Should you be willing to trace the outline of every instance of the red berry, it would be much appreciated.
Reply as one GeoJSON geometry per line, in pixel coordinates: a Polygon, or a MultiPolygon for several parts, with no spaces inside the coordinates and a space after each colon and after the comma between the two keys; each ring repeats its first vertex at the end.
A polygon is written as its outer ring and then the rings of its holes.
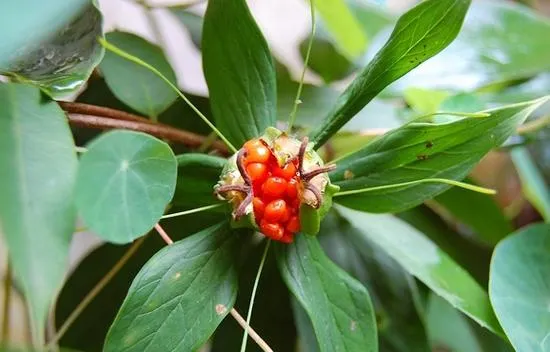
{"type": "Polygon", "coordinates": [[[267,165],[262,163],[251,163],[246,166],[246,171],[250,178],[254,183],[260,183],[264,181],[267,177],[268,175],[267,165]]]}
{"type": "Polygon", "coordinates": [[[298,217],[296,216],[292,216],[288,222],[286,226],[286,230],[292,233],[296,233],[300,231],[300,222],[298,217]]]}
{"type": "Polygon", "coordinates": [[[256,139],[255,140],[251,140],[245,143],[243,147],[245,148],[246,152],[245,160],[245,164],[254,163],[265,163],[270,160],[271,153],[268,147],[266,147],[260,140],[256,139]]]}
{"type": "Polygon", "coordinates": [[[289,232],[285,232],[284,235],[278,240],[284,243],[292,243],[293,241],[294,236],[293,234],[289,232]]]}
{"type": "Polygon", "coordinates": [[[296,167],[293,162],[289,162],[281,168],[279,165],[275,165],[273,169],[273,175],[285,178],[287,180],[289,180],[296,176],[297,171],[296,167]]]}
{"type": "Polygon", "coordinates": [[[279,240],[282,236],[283,238],[284,231],[281,225],[276,223],[271,223],[267,222],[264,220],[262,220],[260,226],[261,232],[266,236],[275,240],[279,240]]]}
{"type": "Polygon", "coordinates": [[[273,176],[275,177],[269,177],[264,183],[262,187],[262,192],[264,197],[267,197],[273,199],[280,198],[286,192],[287,188],[287,182],[284,178],[273,176]]]}
{"type": "Polygon", "coordinates": [[[259,198],[254,196],[253,203],[254,214],[256,221],[258,221],[263,217],[265,209],[265,203],[259,198]]]}
{"type": "Polygon", "coordinates": [[[297,197],[298,191],[297,186],[298,188],[298,183],[296,179],[292,178],[294,179],[289,180],[287,184],[286,193],[287,197],[290,199],[294,199],[297,197]]]}
{"type": "Polygon", "coordinates": [[[283,220],[289,216],[289,210],[285,201],[280,199],[268,203],[265,207],[264,217],[265,221],[274,223],[283,220]]]}

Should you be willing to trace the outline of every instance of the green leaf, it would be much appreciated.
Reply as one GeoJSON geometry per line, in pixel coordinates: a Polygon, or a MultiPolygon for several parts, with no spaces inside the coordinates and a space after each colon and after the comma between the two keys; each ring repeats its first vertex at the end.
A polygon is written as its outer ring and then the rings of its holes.
{"type": "Polygon", "coordinates": [[[326,253],[335,263],[361,282],[368,290],[376,312],[380,350],[388,350],[398,352],[428,351],[429,347],[427,343],[423,320],[416,308],[414,298],[418,289],[414,280],[397,262],[385,253],[380,247],[364,237],[353,228],[348,221],[342,218],[335,212],[330,212],[323,222],[318,237],[321,244],[326,253]]]}
{"type": "MultiPolygon", "coordinates": [[[[321,76],[325,83],[330,83],[334,81],[342,79],[349,75],[355,69],[355,65],[343,55],[338,52],[334,46],[333,40],[319,24],[313,39],[312,46],[308,63],[308,67],[321,76]]],[[[311,35],[301,41],[299,48],[302,59],[305,61],[311,35]]]]}
{"type": "Polygon", "coordinates": [[[356,59],[367,47],[368,39],[357,19],[353,15],[345,0],[319,0],[314,2],[315,7],[323,19],[327,31],[330,32],[335,39],[336,43],[342,53],[349,59],[356,59]]]}
{"type": "Polygon", "coordinates": [[[167,144],[147,134],[120,130],[106,133],[88,144],[88,151],[81,157],[76,190],[76,201],[79,213],[87,227],[109,242],[118,243],[128,243],[148,232],[159,220],[174,193],[177,174],[177,164],[174,154],[167,144]]]}
{"type": "Polygon", "coordinates": [[[445,48],[457,35],[470,4],[470,0],[427,0],[419,4],[400,17],[389,40],[360,74],[347,88],[340,96],[334,108],[328,113],[318,129],[310,135],[317,148],[325,142],[387,86],[445,48]]]}
{"type": "Polygon", "coordinates": [[[397,214],[398,217],[414,227],[431,241],[454,261],[463,268],[485,288],[489,279],[489,268],[492,251],[492,248],[479,243],[476,239],[460,234],[454,229],[449,226],[443,219],[432,210],[426,206],[422,205],[397,214]]]}
{"type": "MultiPolygon", "coordinates": [[[[317,126],[320,122],[320,116],[334,105],[338,97],[339,92],[335,89],[327,86],[320,87],[308,84],[304,84],[300,100],[302,101],[297,112],[297,125],[308,130],[317,126]]],[[[398,111],[395,105],[380,99],[373,99],[373,101],[359,112],[354,119],[350,121],[340,129],[340,132],[360,132],[382,128],[386,129],[399,127],[402,123],[397,115],[398,111]]],[[[278,120],[283,121],[287,120],[293,108],[298,83],[291,80],[289,76],[284,72],[280,72],[277,79],[278,87],[278,105],[277,109],[278,115],[278,120]]]]}
{"type": "Polygon", "coordinates": [[[56,103],[41,95],[40,89],[20,84],[0,84],[0,181],[0,232],[6,242],[16,279],[26,297],[29,308],[34,342],[39,346],[44,340],[44,327],[49,309],[62,282],[66,268],[69,245],[74,226],[75,216],[73,199],[77,170],[77,160],[72,139],[65,115],[56,103]]]}
{"type": "Polygon", "coordinates": [[[25,0],[23,1],[3,1],[0,5],[0,33],[3,34],[0,46],[0,67],[4,68],[9,67],[22,58],[36,47],[54,37],[57,32],[61,30],[86,9],[90,2],[89,0],[76,0],[69,3],[65,0],[53,0],[45,2],[40,0],[25,0]]]}
{"type": "MultiPolygon", "coordinates": [[[[127,60],[108,50],[99,66],[109,88],[118,99],[137,111],[150,117],[155,118],[176,100],[177,94],[160,78],[148,69],[127,60]]],[[[130,54],[139,58],[157,69],[174,84],[176,83],[176,76],[168,61],[159,47],[133,34],[117,31],[106,34],[106,40],[130,54]]]]}
{"type": "MultiPolygon", "coordinates": [[[[283,281],[277,267],[275,257],[272,253],[268,253],[264,266],[255,298],[251,326],[274,351],[293,351],[296,344],[296,330],[293,319],[293,314],[290,304],[290,293],[283,281]]],[[[254,281],[266,241],[261,241],[248,249],[249,255],[239,271],[239,293],[235,307],[240,313],[247,312],[254,281]]],[[[211,352],[239,351],[243,336],[243,328],[233,319],[225,319],[217,329],[212,342],[211,352]]],[[[246,351],[251,352],[260,352],[263,350],[256,344],[249,340],[246,351]]]]}
{"type": "MultiPolygon", "coordinates": [[[[411,87],[405,90],[404,94],[404,98],[407,104],[416,112],[420,114],[431,114],[437,112],[441,104],[450,94],[444,91],[431,90],[411,87]]],[[[453,111],[452,109],[447,111],[453,111]]]]}
{"type": "Polygon", "coordinates": [[[342,207],[336,206],[337,211],[352,224],[358,233],[379,246],[408,272],[416,277],[436,293],[481,325],[497,334],[503,334],[501,329],[492,310],[487,293],[473,278],[419,231],[395,217],[388,215],[373,215],[342,207]]]}
{"type": "MultiPolygon", "coordinates": [[[[119,271],[82,312],[64,335],[59,344],[63,346],[86,351],[101,351],[109,328],[116,316],[118,310],[122,304],[132,281],[142,267],[155,253],[167,245],[156,233],[151,233],[137,250],[119,271]]],[[[123,246],[105,243],[86,256],[70,274],[65,283],[57,301],[55,314],[56,324],[58,330],[67,318],[93,288],[113,267],[128,250],[130,245],[123,246]]],[[[162,226],[172,237],[174,241],[188,236],[224,219],[225,215],[208,213],[195,214],[191,217],[180,217],[162,221],[162,226]]]]}
{"type": "Polygon", "coordinates": [[[275,125],[276,117],[276,83],[274,65],[269,49],[244,0],[210,0],[208,4],[203,27],[203,64],[205,77],[208,85],[213,113],[217,126],[233,145],[240,146],[250,139],[260,136],[266,128],[275,125]]]}
{"type": "Polygon", "coordinates": [[[378,351],[374,311],[367,290],[358,282],[328,259],[322,250],[316,238],[304,235],[296,236],[295,242],[290,245],[281,245],[277,247],[277,258],[281,274],[288,287],[306,311],[313,325],[321,351],[378,351]]]}
{"type": "Polygon", "coordinates": [[[480,345],[472,329],[463,315],[444,300],[431,292],[429,296],[426,312],[426,318],[430,342],[434,351],[443,350],[448,350],[456,352],[484,352],[483,348],[480,345]]]}
{"type": "Polygon", "coordinates": [[[203,21],[203,17],[194,13],[189,11],[187,6],[172,6],[168,8],[170,11],[180,22],[187,30],[190,36],[193,43],[199,50],[201,49],[202,35],[203,21]]]}
{"type": "MultiPolygon", "coordinates": [[[[361,150],[337,162],[338,169],[330,174],[332,182],[340,186],[342,191],[362,189],[368,187],[387,185],[434,177],[462,180],[482,157],[493,148],[500,146],[531,113],[549,98],[541,99],[487,111],[491,116],[479,118],[466,118],[450,123],[439,124],[421,123],[410,123],[394,130],[369,143],[361,150]]],[[[436,196],[450,187],[444,184],[425,183],[414,185],[339,197],[335,201],[352,208],[370,212],[396,212],[410,208],[436,196]]]]}
{"type": "Polygon", "coordinates": [[[239,247],[239,236],[229,228],[227,222],[213,226],[163,249],[147,262],[135,279],[105,341],[104,351],[137,351],[141,352],[160,351],[195,351],[205,343],[232,307],[235,301],[238,283],[236,265],[239,247]]]}
{"type": "Polygon", "coordinates": [[[515,165],[521,181],[523,194],[537,210],[545,220],[546,222],[550,222],[550,189],[547,184],[530,155],[528,151],[525,147],[516,147],[511,152],[511,157],[515,165]]]}
{"type": "Polygon", "coordinates": [[[395,23],[394,15],[387,10],[386,6],[382,6],[372,3],[372,1],[354,0],[348,0],[348,5],[365,33],[368,39],[372,39],[379,32],[390,24],[395,23]]]}
{"type": "MultiPolygon", "coordinates": [[[[466,17],[462,31],[451,45],[439,55],[429,61],[391,86],[392,93],[398,93],[411,86],[426,88],[444,88],[459,91],[469,91],[492,84],[527,78],[550,69],[550,49],[541,33],[548,33],[550,29],[550,22],[547,18],[524,6],[507,1],[487,1],[473,2],[471,9],[466,17]]],[[[384,38],[378,38],[373,41],[372,48],[381,47],[384,38]]]]}
{"type": "MultiPolygon", "coordinates": [[[[52,96],[57,97],[65,96],[76,91],[87,81],[93,70],[100,63],[104,50],[97,41],[98,37],[102,36],[102,16],[95,4],[88,1],[88,5],[76,12],[76,16],[67,17],[67,24],[48,35],[45,40],[34,43],[25,41],[19,49],[15,51],[17,59],[7,65],[1,64],[5,56],[0,54],[0,73],[11,76],[18,80],[36,85],[52,96]]],[[[10,18],[0,20],[9,22],[25,20],[29,17],[30,12],[42,14],[37,7],[36,1],[21,1],[11,9],[1,10],[7,5],[0,5],[0,14],[7,13],[10,18]],[[16,15],[23,10],[24,14],[16,15]],[[32,6],[32,11],[27,10],[32,6]]],[[[49,23],[38,29],[38,32],[49,31],[56,26],[49,23]]],[[[34,24],[26,24],[30,27],[24,28],[23,33],[33,31],[34,24]]],[[[17,33],[16,24],[5,33],[17,33]]],[[[66,11],[74,10],[74,5],[70,5],[66,11]]],[[[76,0],[76,4],[83,2],[76,0]]],[[[4,51],[0,48],[0,53],[4,51]]]]}
{"type": "Polygon", "coordinates": [[[219,203],[213,192],[213,187],[218,181],[224,167],[228,159],[203,154],[189,153],[177,156],[178,166],[179,170],[176,188],[173,201],[174,205],[199,207],[219,203]]]}
{"type": "Polygon", "coordinates": [[[489,290],[492,303],[498,318],[511,343],[517,351],[550,351],[550,313],[547,306],[550,301],[550,287],[548,283],[550,272],[550,224],[537,224],[521,230],[504,240],[497,246],[492,259],[489,290]]]}
{"type": "Polygon", "coordinates": [[[475,233],[479,239],[488,244],[493,246],[514,230],[511,223],[495,200],[493,196],[483,194],[462,189],[457,187],[453,187],[436,197],[434,200],[450,212],[457,220],[471,228],[475,233]]]}
{"type": "MultiPolygon", "coordinates": [[[[326,83],[341,79],[345,77],[357,68],[356,64],[340,53],[336,47],[337,45],[336,35],[331,36],[321,21],[318,19],[308,66],[314,71],[320,75],[326,83]]],[[[393,22],[392,15],[384,11],[381,7],[358,1],[348,1],[348,6],[353,13],[353,21],[358,23],[364,33],[363,37],[367,39],[372,37],[389,24],[393,22]]],[[[300,53],[303,59],[305,59],[310,35],[300,43],[300,53]]],[[[336,26],[342,26],[342,23],[335,23],[336,26]]],[[[323,114],[327,110],[322,110],[323,114]]],[[[295,95],[296,89],[293,90],[295,95]]]]}

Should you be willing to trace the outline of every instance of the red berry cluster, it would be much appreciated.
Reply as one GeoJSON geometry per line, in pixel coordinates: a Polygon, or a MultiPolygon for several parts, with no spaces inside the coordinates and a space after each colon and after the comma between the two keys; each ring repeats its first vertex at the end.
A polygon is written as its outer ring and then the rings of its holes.
{"type": "Polygon", "coordinates": [[[294,234],[300,230],[299,208],[300,204],[299,194],[300,190],[300,176],[298,172],[298,159],[289,160],[283,167],[279,166],[278,162],[269,147],[259,138],[246,142],[243,147],[244,151],[242,165],[252,185],[254,217],[261,231],[265,236],[282,242],[289,243],[293,241],[294,234]]]}

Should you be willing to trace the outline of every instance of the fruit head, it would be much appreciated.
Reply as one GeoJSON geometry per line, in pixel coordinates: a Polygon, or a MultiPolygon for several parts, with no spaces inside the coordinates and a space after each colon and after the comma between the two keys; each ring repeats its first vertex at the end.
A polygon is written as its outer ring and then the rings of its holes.
{"type": "Polygon", "coordinates": [[[332,196],[339,190],[338,186],[332,185],[327,172],[333,169],[334,165],[325,166],[322,160],[305,138],[300,141],[275,128],[268,128],[263,136],[246,142],[240,150],[229,159],[221,174],[219,182],[215,187],[215,192],[219,198],[230,202],[233,206],[233,226],[255,228],[269,238],[290,244],[298,231],[310,235],[315,235],[319,232],[320,222],[332,205],[332,196]]]}

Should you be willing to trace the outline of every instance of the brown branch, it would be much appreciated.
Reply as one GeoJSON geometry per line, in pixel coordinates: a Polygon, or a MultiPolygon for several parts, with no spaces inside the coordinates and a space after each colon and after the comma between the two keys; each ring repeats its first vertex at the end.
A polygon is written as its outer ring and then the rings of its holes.
{"type": "MultiPolygon", "coordinates": [[[[118,128],[144,132],[170,141],[180,143],[187,146],[197,148],[201,146],[205,141],[207,137],[160,123],[155,123],[143,117],[137,115],[114,109],[98,106],[86,104],[69,102],[58,102],[62,109],[66,111],[71,125],[88,128],[109,129],[113,129],[118,128]]],[[[220,141],[216,141],[212,144],[212,148],[224,155],[228,155],[229,151],[226,145],[220,141]]]]}

